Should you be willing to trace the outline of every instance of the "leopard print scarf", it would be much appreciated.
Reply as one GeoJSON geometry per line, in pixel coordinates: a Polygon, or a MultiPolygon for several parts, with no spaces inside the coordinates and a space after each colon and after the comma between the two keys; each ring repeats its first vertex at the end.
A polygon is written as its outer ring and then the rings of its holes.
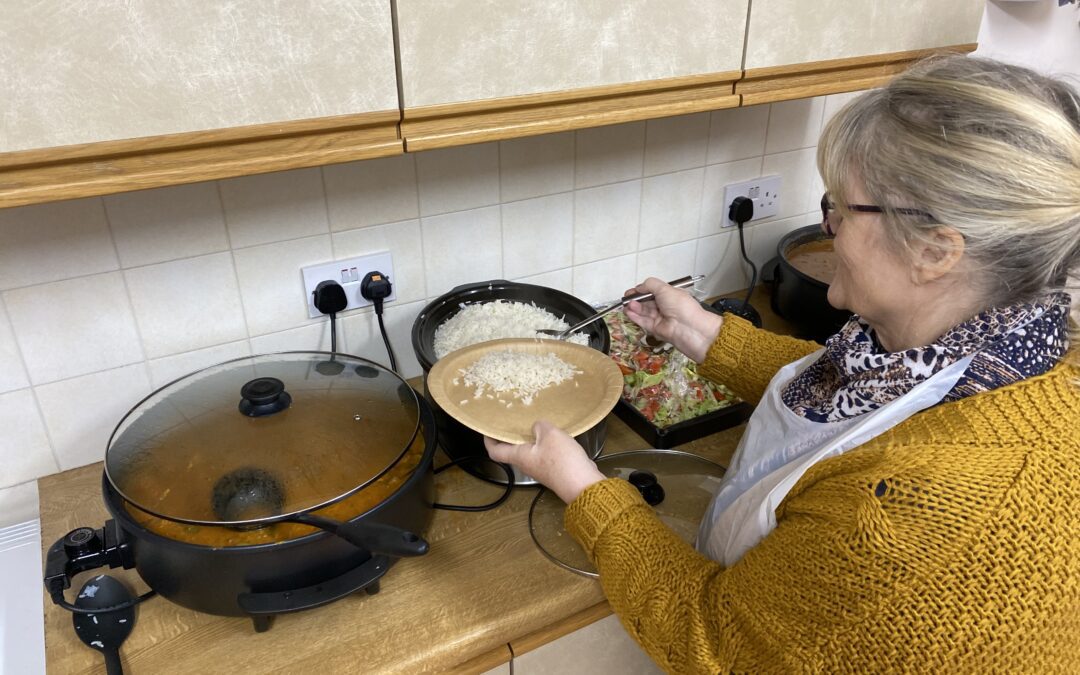
{"type": "Polygon", "coordinates": [[[1059,362],[1069,348],[1068,321],[1070,298],[1066,293],[1051,293],[1035,301],[989,309],[954,327],[928,346],[890,353],[881,348],[871,327],[858,316],[854,316],[832,337],[827,340],[824,354],[786,385],[781,394],[784,404],[798,415],[817,422],[832,422],[851,418],[874,410],[907,393],[916,385],[952,363],[971,354],[975,355],[965,374],[945,397],[944,402],[957,400],[1047,372],[1059,362]]]}

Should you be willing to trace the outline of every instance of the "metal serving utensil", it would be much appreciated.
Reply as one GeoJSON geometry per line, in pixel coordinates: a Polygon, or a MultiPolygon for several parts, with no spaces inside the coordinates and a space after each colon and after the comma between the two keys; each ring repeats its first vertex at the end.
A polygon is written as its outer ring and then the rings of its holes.
{"type": "MultiPolygon", "coordinates": [[[[654,298],[653,293],[640,293],[624,297],[620,301],[602,309],[596,313],[562,331],[551,329],[537,329],[535,333],[559,340],[564,340],[571,334],[585,326],[626,305],[632,301],[648,301],[654,298]]],[[[704,278],[704,275],[691,275],[667,283],[672,287],[681,288],[691,287],[704,278]]]]}

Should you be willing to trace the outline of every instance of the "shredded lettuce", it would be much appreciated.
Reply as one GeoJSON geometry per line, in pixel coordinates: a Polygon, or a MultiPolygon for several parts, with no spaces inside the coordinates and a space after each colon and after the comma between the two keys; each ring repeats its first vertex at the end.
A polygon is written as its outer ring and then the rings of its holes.
{"type": "Polygon", "coordinates": [[[655,348],[645,343],[646,333],[619,311],[605,317],[611,336],[610,356],[619,366],[624,376],[623,399],[632,405],[657,428],[665,428],[738,403],[739,399],[722,384],[712,382],[698,375],[693,361],[667,344],[655,348]]]}

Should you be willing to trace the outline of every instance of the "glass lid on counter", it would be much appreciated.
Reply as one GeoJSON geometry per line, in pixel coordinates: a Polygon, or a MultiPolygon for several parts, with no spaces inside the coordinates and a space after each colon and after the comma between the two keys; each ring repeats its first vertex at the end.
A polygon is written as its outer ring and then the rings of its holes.
{"type": "MultiPolygon", "coordinates": [[[[596,465],[605,476],[621,478],[634,484],[662,521],[689,543],[693,545],[701,518],[719,487],[724,471],[722,467],[697,455],[673,450],[639,450],[603,456],[596,459],[596,465]]],[[[542,490],[531,505],[529,521],[532,538],[543,553],[558,565],[585,576],[598,577],[598,572],[581,547],[566,530],[563,521],[566,505],[550,490],[542,490]]]]}
{"type": "Polygon", "coordinates": [[[371,361],[346,355],[317,352],[293,352],[242,358],[194,372],[152,393],[125,416],[111,436],[104,467],[112,486],[132,505],[156,516],[190,523],[240,525],[261,523],[324,506],[374,483],[403,456],[418,432],[420,420],[416,394],[399,375],[371,361]]]}

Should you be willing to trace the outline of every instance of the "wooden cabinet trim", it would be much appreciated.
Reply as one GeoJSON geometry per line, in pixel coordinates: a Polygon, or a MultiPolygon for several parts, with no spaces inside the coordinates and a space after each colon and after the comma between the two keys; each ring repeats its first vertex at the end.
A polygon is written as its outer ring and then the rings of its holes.
{"type": "Polygon", "coordinates": [[[613,613],[609,603],[605,601],[580,611],[544,628],[529,633],[511,641],[509,647],[514,657],[520,656],[578,630],[608,616],[613,613]]]}
{"type": "Polygon", "coordinates": [[[397,155],[402,153],[492,141],[866,89],[880,85],[918,59],[938,52],[972,52],[977,45],[965,44],[946,47],[735,71],[468,102],[131,139],[4,153],[0,153],[0,208],[92,196],[397,155]]]}
{"type": "Polygon", "coordinates": [[[487,672],[500,666],[511,662],[513,656],[508,644],[503,644],[492,650],[443,671],[444,675],[474,675],[487,672]]]}
{"type": "Polygon", "coordinates": [[[404,149],[399,130],[400,110],[387,111],[129,139],[0,154],[0,208],[130,191],[402,154],[404,149]]]}
{"type": "Polygon", "coordinates": [[[736,83],[735,90],[741,97],[741,104],[745,106],[872,88],[881,85],[916,61],[931,55],[945,53],[968,53],[976,48],[977,44],[963,44],[939,48],[907,51],[746,70],[742,78],[736,83]]]}
{"type": "Polygon", "coordinates": [[[734,93],[734,83],[741,75],[741,71],[726,72],[540,94],[404,109],[401,129],[407,152],[536,135],[738,106],[739,100],[734,93]]]}

